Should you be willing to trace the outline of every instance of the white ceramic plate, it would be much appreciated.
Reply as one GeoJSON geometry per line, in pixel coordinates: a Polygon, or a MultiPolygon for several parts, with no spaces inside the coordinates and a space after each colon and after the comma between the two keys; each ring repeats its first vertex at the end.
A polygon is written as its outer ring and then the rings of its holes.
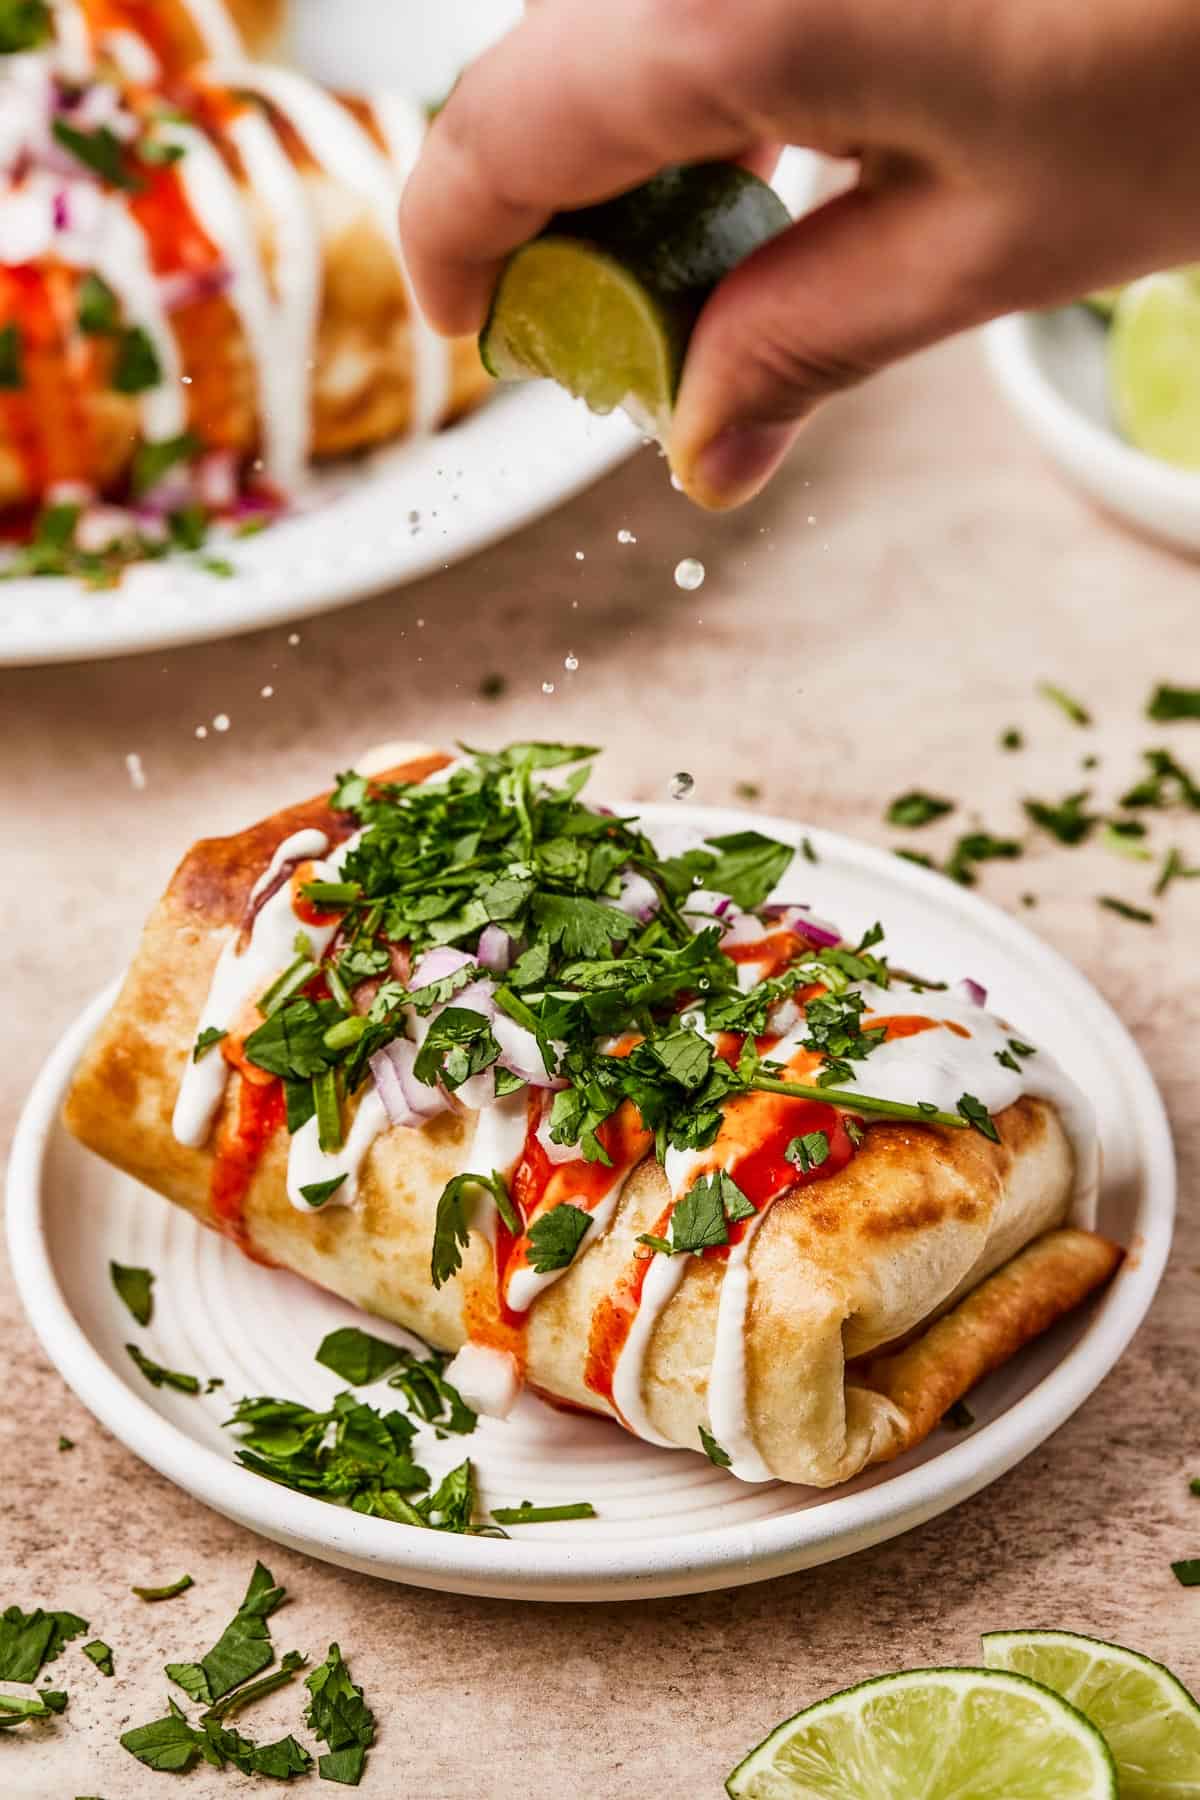
{"type": "MultiPolygon", "coordinates": [[[[896,963],[985,982],[994,1006],[1058,1056],[1096,1103],[1105,1154],[1101,1228],[1137,1250],[1106,1294],[1021,1355],[971,1395],[978,1426],[964,1434],[938,1430],[919,1451],[832,1492],[741,1483],[696,1455],[647,1447],[606,1422],[568,1416],[526,1396],[508,1423],[483,1420],[472,1438],[419,1446],[435,1477],[469,1452],[479,1471],[484,1505],[591,1500],[597,1519],[523,1528],[507,1542],[408,1529],[281,1489],[239,1467],[221,1422],[242,1393],[271,1393],[323,1405],[340,1384],[312,1360],[325,1331],[362,1317],[345,1304],[287,1274],[265,1270],[75,1145],[58,1124],[59,1108],[78,1056],[112,996],[101,995],[63,1038],[35,1084],[13,1146],[8,1208],[10,1250],[20,1292],[45,1349],[86,1405],[141,1458],[208,1504],[260,1533],[318,1557],[387,1578],[473,1594],[543,1600],[643,1597],[732,1586],[831,1560],[920,1524],[991,1482],[1051,1434],[1092,1391],[1126,1346],[1151,1302],[1170,1246],[1175,1169],[1165,1112],[1140,1053],[1115,1015],[1080,974],[1018,922],[960,888],[885,852],[813,829],[820,865],[795,864],[787,887],[853,936],[881,916],[896,963]],[[133,1338],[164,1364],[225,1381],[224,1392],[198,1399],[149,1388],[122,1349],[133,1338]],[[149,1330],[135,1329],[107,1280],[109,1258],[156,1271],[155,1314],[149,1330]]],[[[709,834],[755,825],[798,843],[802,827],[721,808],[637,808],[661,844],[686,824],[709,834]]]]}
{"type": "Polygon", "coordinates": [[[1186,551],[1200,551],[1200,474],[1172,467],[1134,448],[1118,434],[1109,407],[1104,323],[1080,305],[1048,312],[1019,314],[996,322],[985,331],[987,357],[993,376],[1020,418],[1062,469],[1093,499],[1140,530],[1186,551]]]}
{"type": "MultiPolygon", "coordinates": [[[[89,592],[75,581],[46,579],[0,583],[0,666],[91,659],[235,635],[344,604],[446,567],[554,508],[623,460],[643,440],[624,414],[599,419],[547,382],[505,391],[448,430],[331,467],[314,478],[302,512],[257,537],[217,546],[237,572],[225,580],[175,559],[133,568],[115,591],[89,592]]],[[[394,87],[428,103],[444,96],[458,70],[521,15],[518,0],[339,0],[336,31],[330,31],[329,0],[302,0],[293,13],[288,54],[318,78],[347,90],[394,87]]],[[[780,165],[775,184],[793,212],[802,212],[814,199],[817,158],[790,150],[780,165]]]]}

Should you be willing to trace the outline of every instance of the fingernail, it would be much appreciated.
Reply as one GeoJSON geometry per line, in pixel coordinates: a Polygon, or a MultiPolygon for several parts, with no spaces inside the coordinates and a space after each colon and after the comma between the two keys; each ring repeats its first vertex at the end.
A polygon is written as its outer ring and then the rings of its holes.
{"type": "Polygon", "coordinates": [[[753,497],[766,483],[785,456],[795,436],[797,427],[792,423],[728,427],[706,445],[695,458],[690,478],[684,484],[703,504],[723,508],[736,506],[753,497]]]}

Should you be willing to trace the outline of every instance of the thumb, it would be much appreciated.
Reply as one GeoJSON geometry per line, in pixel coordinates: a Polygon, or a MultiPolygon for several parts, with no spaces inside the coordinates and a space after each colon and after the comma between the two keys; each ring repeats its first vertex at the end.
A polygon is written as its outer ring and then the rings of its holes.
{"type": "Polygon", "coordinates": [[[928,177],[911,175],[842,194],[765,245],[722,281],[703,308],[688,347],[668,447],[673,472],[689,496],[711,509],[736,506],[759,492],[781,462],[808,414],[818,402],[900,357],[989,315],[979,205],[928,177]]]}

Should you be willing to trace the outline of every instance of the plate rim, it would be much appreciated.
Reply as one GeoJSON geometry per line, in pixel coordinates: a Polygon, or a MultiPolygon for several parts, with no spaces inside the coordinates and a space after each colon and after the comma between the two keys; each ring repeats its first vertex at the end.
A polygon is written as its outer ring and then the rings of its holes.
{"type": "MultiPolygon", "coordinates": [[[[1165,1104],[1138,1044],[1107,1000],[1069,959],[1004,909],[880,848],[827,829],[754,812],[755,826],[838,853],[866,874],[874,872],[978,923],[1091,1009],[1120,1053],[1144,1128],[1139,1162],[1150,1212],[1137,1249],[1100,1300],[1079,1339],[1041,1380],[997,1417],[934,1457],[855,1494],[838,1494],[803,1509],[678,1539],[639,1541],[522,1542],[396,1531],[397,1527],[270,1484],[190,1436],[125,1383],[86,1336],[58,1283],[45,1230],[42,1177],[63,1096],[77,1060],[118,988],[112,982],[71,1022],[42,1065],[18,1121],[8,1175],[7,1233],[10,1258],[21,1301],[47,1356],[90,1411],[143,1461],[207,1505],[253,1530],[327,1560],[401,1582],[483,1596],[545,1601],[652,1597],[743,1585],[863,1549],[948,1510],[997,1478],[1046,1440],[1092,1394],[1123,1353],[1151,1307],[1170,1251],[1176,1203],[1176,1158],[1165,1104]]],[[[736,807],[688,807],[692,821],[743,816],[736,807]]]]}

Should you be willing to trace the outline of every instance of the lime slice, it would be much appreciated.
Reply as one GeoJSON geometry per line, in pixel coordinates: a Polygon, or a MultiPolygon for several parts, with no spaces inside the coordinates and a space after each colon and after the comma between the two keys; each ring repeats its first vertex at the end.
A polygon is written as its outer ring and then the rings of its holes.
{"type": "Polygon", "coordinates": [[[717,283],[751,252],[791,223],[786,207],[769,186],[744,168],[718,163],[671,168],[643,186],[601,205],[556,217],[539,237],[515,251],[504,266],[480,340],[481,357],[491,374],[504,380],[550,377],[602,414],[623,406],[644,430],[665,438],[689,336],[703,304],[717,283]]]}
{"type": "Polygon", "coordinates": [[[997,1671],[949,1668],[913,1671],[875,1678],[820,1702],[781,1724],[727,1779],[727,1792],[737,1800],[1117,1800],[1114,1763],[1101,1735],[1082,1714],[1046,1688],[1019,1675],[997,1671]]]}
{"type": "Polygon", "coordinates": [[[1133,1651],[1089,1637],[1058,1631],[993,1632],[982,1637],[986,1665],[1024,1674],[1057,1691],[1101,1730],[1117,1763],[1121,1800],[1200,1800],[1200,1704],[1165,1667],[1133,1651]]]}
{"type": "Polygon", "coordinates": [[[1109,342],[1109,364],[1112,399],[1118,423],[1131,442],[1154,457],[1185,468],[1200,468],[1200,283],[1188,271],[1149,276],[1124,290],[1115,310],[1109,342]]]}

